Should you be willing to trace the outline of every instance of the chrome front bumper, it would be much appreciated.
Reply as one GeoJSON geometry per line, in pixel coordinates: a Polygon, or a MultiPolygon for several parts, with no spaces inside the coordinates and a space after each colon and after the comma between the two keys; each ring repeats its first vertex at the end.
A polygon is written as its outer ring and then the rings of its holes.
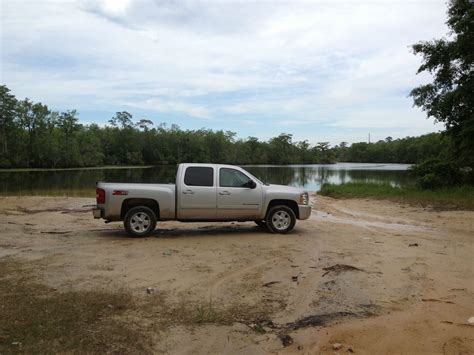
{"type": "Polygon", "coordinates": [[[312,209],[312,206],[310,205],[298,205],[299,215],[299,219],[302,220],[308,219],[310,217],[312,209]]]}

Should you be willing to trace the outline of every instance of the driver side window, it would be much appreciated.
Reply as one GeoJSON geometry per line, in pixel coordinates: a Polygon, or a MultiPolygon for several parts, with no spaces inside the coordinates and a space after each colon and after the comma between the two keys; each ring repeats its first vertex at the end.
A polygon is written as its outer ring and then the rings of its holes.
{"type": "Polygon", "coordinates": [[[221,168],[219,176],[219,183],[220,187],[246,187],[251,179],[241,172],[237,170],[228,168],[221,168]]]}

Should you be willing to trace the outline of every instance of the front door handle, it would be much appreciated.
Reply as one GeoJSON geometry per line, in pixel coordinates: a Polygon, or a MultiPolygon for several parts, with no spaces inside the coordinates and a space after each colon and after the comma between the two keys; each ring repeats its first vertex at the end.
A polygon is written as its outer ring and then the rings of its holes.
{"type": "Polygon", "coordinates": [[[193,194],[195,193],[191,190],[185,190],[181,193],[186,194],[193,194]]]}
{"type": "Polygon", "coordinates": [[[232,194],[228,191],[222,191],[218,193],[221,195],[230,195],[232,194]]]}

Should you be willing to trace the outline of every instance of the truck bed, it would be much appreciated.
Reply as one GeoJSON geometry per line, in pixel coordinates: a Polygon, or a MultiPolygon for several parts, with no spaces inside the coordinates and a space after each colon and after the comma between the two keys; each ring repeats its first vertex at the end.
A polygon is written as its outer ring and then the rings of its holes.
{"type": "Polygon", "coordinates": [[[99,208],[103,209],[107,213],[102,217],[111,221],[120,220],[121,208],[125,200],[138,199],[152,199],[159,202],[160,219],[176,219],[176,210],[175,206],[176,200],[176,184],[133,183],[97,182],[97,188],[105,190],[105,203],[101,205],[97,204],[99,208]]]}

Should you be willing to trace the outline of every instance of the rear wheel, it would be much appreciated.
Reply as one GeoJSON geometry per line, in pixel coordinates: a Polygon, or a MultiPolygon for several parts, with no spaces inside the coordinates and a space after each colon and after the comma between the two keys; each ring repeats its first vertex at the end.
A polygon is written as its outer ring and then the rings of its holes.
{"type": "Polygon", "coordinates": [[[138,206],[132,208],[126,213],[124,221],[124,227],[128,235],[135,237],[143,237],[148,235],[154,231],[157,223],[155,213],[149,208],[145,206],[138,206]]]}
{"type": "Polygon", "coordinates": [[[296,223],[296,217],[294,211],[290,207],[283,205],[278,205],[273,207],[268,211],[266,221],[266,225],[269,231],[273,233],[277,233],[284,234],[290,232],[294,227],[296,223]]]}

